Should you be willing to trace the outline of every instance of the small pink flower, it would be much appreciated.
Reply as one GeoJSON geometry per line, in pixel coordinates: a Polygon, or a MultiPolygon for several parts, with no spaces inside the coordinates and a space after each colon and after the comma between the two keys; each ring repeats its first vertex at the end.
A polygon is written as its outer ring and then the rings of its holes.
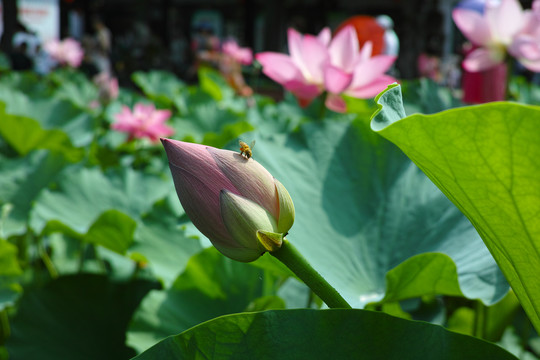
{"type": "Polygon", "coordinates": [[[141,103],[135,104],[133,112],[127,106],[123,106],[122,111],[115,115],[116,122],[112,124],[111,128],[118,131],[129,133],[129,140],[136,138],[140,139],[147,137],[153,142],[157,142],[162,136],[168,136],[173,134],[174,130],[164,124],[171,116],[171,112],[168,110],[156,110],[153,104],[146,105],[141,103]]]}
{"type": "Polygon", "coordinates": [[[167,155],[177,194],[186,213],[194,224],[213,244],[221,253],[237,261],[248,262],[256,260],[266,251],[272,251],[265,242],[261,240],[260,233],[275,235],[275,238],[282,238],[293,225],[295,213],[291,197],[283,185],[278,181],[261,165],[252,158],[245,158],[240,153],[206,146],[167,139],[161,139],[167,155]]]}
{"type": "Polygon", "coordinates": [[[229,40],[224,42],[222,46],[222,50],[225,55],[229,56],[239,63],[245,65],[249,65],[253,62],[253,57],[252,50],[246,47],[244,48],[240,47],[237,42],[233,40],[229,40]]]}
{"type": "Polygon", "coordinates": [[[68,65],[76,68],[76,67],[80,66],[84,56],[84,51],[81,46],[79,42],[71,38],[67,38],[62,41],[56,40],[52,40],[46,43],[44,47],[45,51],[47,51],[52,58],[62,65],[68,65]]]}

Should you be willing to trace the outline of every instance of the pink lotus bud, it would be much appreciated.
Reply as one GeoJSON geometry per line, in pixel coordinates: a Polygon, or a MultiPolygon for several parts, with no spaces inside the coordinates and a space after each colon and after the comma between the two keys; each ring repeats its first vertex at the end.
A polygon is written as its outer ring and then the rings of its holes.
{"type": "Polygon", "coordinates": [[[294,206],[291,198],[284,186],[279,182],[261,165],[252,158],[246,158],[237,152],[168,139],[161,139],[167,154],[171,171],[179,199],[187,214],[196,227],[206,236],[221,253],[235,260],[245,262],[254,261],[266,251],[276,250],[281,244],[281,240],[294,223],[294,206]]]}

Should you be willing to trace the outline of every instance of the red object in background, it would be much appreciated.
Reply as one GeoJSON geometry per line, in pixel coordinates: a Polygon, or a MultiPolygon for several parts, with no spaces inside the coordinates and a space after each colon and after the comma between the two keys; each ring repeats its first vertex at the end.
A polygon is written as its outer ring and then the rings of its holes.
{"type": "MultiPolygon", "coordinates": [[[[497,101],[504,101],[506,97],[507,69],[506,63],[504,62],[490,69],[478,72],[470,72],[462,67],[463,74],[462,76],[463,102],[470,104],[476,104],[497,101]]],[[[474,47],[469,47],[464,50],[466,54],[474,50],[474,47]]]]}
{"type": "Polygon", "coordinates": [[[506,96],[506,90],[507,68],[505,62],[485,71],[473,73],[467,71],[463,69],[462,87],[463,89],[463,100],[465,103],[474,104],[496,101],[504,101],[506,96]]]}
{"type": "Polygon", "coordinates": [[[378,24],[375,17],[364,15],[358,15],[349,18],[342,22],[337,28],[334,34],[334,36],[342,29],[348,25],[352,25],[355,29],[358,37],[360,47],[362,47],[366,41],[372,41],[373,47],[372,56],[378,55],[382,53],[384,45],[384,37],[385,29],[378,24]]]}

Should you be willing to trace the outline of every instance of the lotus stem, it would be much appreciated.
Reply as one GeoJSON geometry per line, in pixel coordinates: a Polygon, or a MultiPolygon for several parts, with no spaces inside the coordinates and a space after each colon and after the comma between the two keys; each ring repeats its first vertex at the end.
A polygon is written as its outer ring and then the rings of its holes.
{"type": "Polygon", "coordinates": [[[324,301],[329,308],[352,308],[335,289],[314,269],[300,253],[287,239],[283,239],[283,244],[279,249],[269,253],[284,264],[295,274],[318,296],[324,301]]]}

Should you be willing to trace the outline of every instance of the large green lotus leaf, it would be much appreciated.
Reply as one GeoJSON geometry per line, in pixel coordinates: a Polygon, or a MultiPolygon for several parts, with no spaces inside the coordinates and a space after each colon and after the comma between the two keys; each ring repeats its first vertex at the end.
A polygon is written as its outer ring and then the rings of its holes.
{"type": "Polygon", "coordinates": [[[96,85],[83,73],[78,71],[74,71],[70,69],[57,69],[47,75],[46,79],[55,84],[54,95],[55,97],[65,99],[69,101],[78,108],[87,109],[93,102],[98,100],[99,96],[99,91],[96,85]]]}
{"type": "Polygon", "coordinates": [[[120,254],[124,254],[132,243],[134,234],[137,224],[132,218],[115,209],[111,209],[106,211],[100,215],[94,223],[90,227],[83,239],[87,242],[97,244],[116,252],[120,254]]]}
{"type": "Polygon", "coordinates": [[[267,136],[244,135],[256,139],[256,146],[253,152],[254,158],[261,163],[288,189],[296,208],[295,222],[287,237],[317,270],[355,307],[363,307],[367,303],[382,300],[388,291],[394,301],[405,297],[436,293],[454,295],[461,293],[470,298],[479,298],[487,304],[496,303],[508,290],[508,285],[493,259],[475,230],[464,216],[398,148],[369,129],[369,119],[360,118],[353,122],[326,121],[303,125],[299,134],[267,136]],[[387,289],[387,273],[393,269],[392,278],[408,279],[407,287],[393,281],[400,289],[387,289]],[[419,274],[428,263],[431,272],[422,276],[409,276],[419,274]],[[409,259],[421,253],[433,253],[409,259]]]}
{"type": "Polygon", "coordinates": [[[169,288],[177,277],[184,269],[190,257],[202,249],[199,239],[187,237],[184,230],[180,229],[178,222],[178,217],[170,210],[165,202],[160,202],[154,206],[151,212],[144,216],[138,224],[134,237],[134,241],[129,250],[133,257],[134,254],[140,254],[148,261],[148,265],[156,277],[163,281],[166,288],[169,288]]]}
{"type": "Polygon", "coordinates": [[[535,348],[530,346],[526,343],[524,347],[524,340],[523,335],[518,333],[514,327],[508,327],[505,331],[501,339],[497,344],[502,347],[508,351],[513,354],[521,360],[538,360],[537,352],[538,351],[534,352],[535,348]]]}
{"type": "MultiPolygon", "coordinates": [[[[198,72],[199,86],[200,90],[209,95],[217,102],[218,102],[220,107],[228,109],[236,113],[244,113],[249,103],[251,103],[252,99],[243,97],[237,95],[234,89],[230,86],[221,73],[213,69],[206,67],[201,67],[198,72]]],[[[187,104],[190,104],[188,100],[187,104]]]]}
{"type": "MultiPolygon", "coordinates": [[[[165,337],[184,331],[193,326],[221,315],[246,311],[249,307],[262,306],[261,301],[255,301],[258,297],[274,294],[275,286],[271,276],[261,270],[247,264],[234,261],[221,255],[217,250],[212,247],[204,250],[190,259],[185,270],[176,280],[171,288],[165,291],[153,291],[142,301],[141,305],[135,314],[128,333],[128,344],[141,352],[165,337]]],[[[265,305],[272,306],[283,306],[272,300],[265,305]]]]}
{"type": "Polygon", "coordinates": [[[538,219],[540,208],[540,108],[512,103],[494,103],[452,110],[429,116],[415,115],[399,120],[400,87],[393,87],[380,95],[379,99],[382,109],[373,119],[372,127],[382,135],[398,145],[409,156],[473,223],[502,270],[535,327],[540,331],[540,285],[538,281],[538,273],[540,269],[540,223],[538,219]]]}
{"type": "Polygon", "coordinates": [[[187,85],[172,73],[166,71],[156,70],[151,71],[147,72],[138,71],[132,74],[132,79],[134,83],[140,87],[144,94],[154,101],[166,106],[170,106],[174,104],[177,97],[181,96],[181,90],[187,85]]]}
{"type": "Polygon", "coordinates": [[[451,332],[438,325],[401,319],[382,313],[363,310],[281,310],[231,315],[221,317],[197,326],[178,335],[169,337],[135,358],[139,360],[188,358],[193,359],[382,359],[386,360],[429,359],[445,360],[478,359],[516,359],[513,355],[496,345],[479,339],[451,332]]]}
{"type": "Polygon", "coordinates": [[[220,101],[233,98],[234,96],[234,91],[219,72],[213,69],[206,67],[201,67],[198,71],[198,77],[200,85],[201,90],[208,94],[215,100],[219,102],[220,101]]]}
{"type": "Polygon", "coordinates": [[[401,86],[403,90],[403,104],[406,112],[410,114],[419,112],[420,113],[429,114],[465,105],[460,100],[455,97],[451,89],[445,86],[440,85],[428,78],[423,78],[419,79],[411,80],[401,82],[401,86]]]}
{"type": "Polygon", "coordinates": [[[64,157],[60,154],[43,151],[34,151],[25,157],[12,159],[0,157],[0,206],[2,213],[0,220],[1,236],[7,237],[14,235],[25,233],[29,219],[29,215],[34,202],[43,189],[55,180],[67,163],[64,157]]]}
{"type": "Polygon", "coordinates": [[[315,99],[312,105],[306,109],[300,107],[296,98],[288,92],[282,101],[275,103],[272,99],[261,96],[253,96],[254,106],[247,108],[247,116],[251,124],[261,133],[268,133],[272,134],[279,133],[289,133],[293,131],[302,123],[311,121],[320,118],[321,106],[325,109],[324,104],[320,104],[320,99],[315,99]]]}
{"type": "Polygon", "coordinates": [[[82,234],[86,233],[90,227],[104,211],[115,209],[136,220],[149,211],[157,200],[164,198],[172,189],[172,184],[159,177],[132,170],[128,168],[104,173],[98,168],[82,168],[74,166],[64,173],[62,178],[58,183],[58,188],[42,192],[36,201],[32,211],[30,225],[38,233],[42,231],[48,222],[59,222],[76,232],[82,234]]]}
{"type": "Polygon", "coordinates": [[[539,86],[533,82],[529,81],[524,77],[519,76],[515,76],[510,79],[509,88],[509,93],[512,100],[520,103],[524,103],[534,105],[540,104],[540,86],[539,86]]]}
{"type": "Polygon", "coordinates": [[[93,139],[96,120],[88,113],[79,109],[69,101],[55,97],[41,97],[33,98],[21,92],[7,86],[0,84],[0,100],[6,104],[5,113],[27,117],[36,120],[44,130],[61,130],[67,134],[72,144],[77,147],[85,146],[89,144],[93,139]]]}
{"type": "Polygon", "coordinates": [[[7,143],[21,155],[27,155],[30,151],[38,149],[46,149],[60,153],[68,160],[72,162],[80,161],[84,154],[83,150],[73,146],[67,134],[61,130],[55,129],[46,130],[35,120],[27,117],[5,114],[5,104],[0,103],[0,116],[2,120],[0,123],[0,135],[6,143],[7,143]]]}
{"type": "Polygon", "coordinates": [[[17,253],[18,251],[16,246],[10,243],[5,240],[0,239],[0,276],[16,276],[21,275],[22,271],[19,265],[17,257],[17,253]]]}
{"type": "Polygon", "coordinates": [[[13,71],[15,72],[3,73],[0,82],[4,86],[20,91],[27,95],[34,97],[35,96],[50,96],[51,92],[51,84],[48,82],[43,80],[37,73],[29,71],[27,72],[13,71]]]}
{"type": "Polygon", "coordinates": [[[27,288],[19,303],[17,312],[11,321],[11,335],[7,342],[7,348],[11,359],[127,359],[134,355],[134,351],[125,345],[125,332],[134,311],[147,292],[157,287],[156,283],[140,280],[128,282],[113,282],[103,276],[84,274],[61,277],[40,288],[27,288]]]}

